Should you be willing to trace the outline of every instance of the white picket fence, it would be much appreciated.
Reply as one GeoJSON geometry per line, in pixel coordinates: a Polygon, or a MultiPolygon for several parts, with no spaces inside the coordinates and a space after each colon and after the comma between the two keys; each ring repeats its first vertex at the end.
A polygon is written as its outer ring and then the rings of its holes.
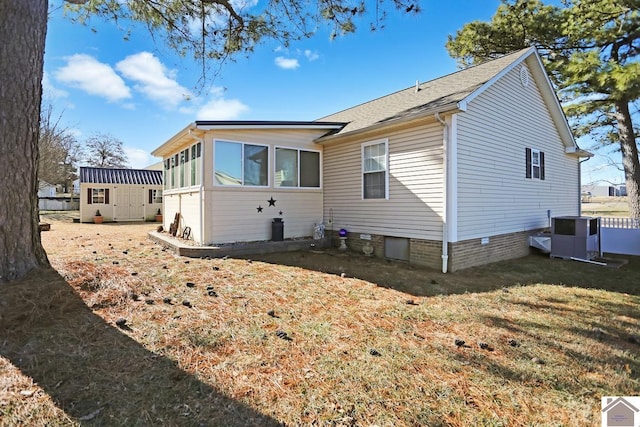
{"type": "Polygon", "coordinates": [[[631,255],[640,255],[640,220],[632,218],[600,217],[600,230],[601,248],[602,252],[607,253],[631,255]]]}

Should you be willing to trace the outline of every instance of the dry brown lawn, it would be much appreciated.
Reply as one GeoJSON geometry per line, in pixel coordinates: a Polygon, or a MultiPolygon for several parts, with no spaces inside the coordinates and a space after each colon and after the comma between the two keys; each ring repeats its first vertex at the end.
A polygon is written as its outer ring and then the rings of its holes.
{"type": "Polygon", "coordinates": [[[601,395],[637,395],[640,390],[640,259],[632,257],[618,270],[537,255],[449,274],[352,254],[300,252],[242,259],[187,259],[177,257],[145,238],[155,224],[76,224],[51,217],[52,231],[43,232],[43,241],[54,270],[39,270],[22,281],[0,285],[0,426],[36,425],[293,426],[599,426],[601,395]]]}

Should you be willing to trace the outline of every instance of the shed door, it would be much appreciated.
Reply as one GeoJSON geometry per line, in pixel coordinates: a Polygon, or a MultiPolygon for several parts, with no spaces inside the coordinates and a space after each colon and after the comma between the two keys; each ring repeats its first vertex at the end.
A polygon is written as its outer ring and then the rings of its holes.
{"type": "Polygon", "coordinates": [[[116,221],[125,221],[129,220],[130,216],[129,209],[129,189],[126,187],[115,187],[114,219],[116,221]]]}
{"type": "Polygon", "coordinates": [[[140,221],[144,220],[144,199],[145,189],[141,187],[115,187],[114,221],[140,221]]]}
{"type": "Polygon", "coordinates": [[[145,189],[141,187],[130,187],[129,210],[130,220],[144,220],[144,215],[145,189]]]}

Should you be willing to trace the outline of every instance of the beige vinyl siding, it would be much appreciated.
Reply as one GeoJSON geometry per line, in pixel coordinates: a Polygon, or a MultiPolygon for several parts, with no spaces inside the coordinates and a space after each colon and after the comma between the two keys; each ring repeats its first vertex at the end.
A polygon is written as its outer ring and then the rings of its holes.
{"type": "Polygon", "coordinates": [[[322,192],[318,190],[293,190],[285,191],[217,188],[213,191],[207,191],[206,200],[207,244],[259,241],[271,240],[271,225],[273,218],[282,218],[284,222],[284,239],[313,236],[314,224],[322,222],[322,192]],[[272,197],[275,201],[275,206],[269,206],[268,201],[272,197]],[[257,207],[262,206],[262,212],[258,212],[257,207]]]}
{"type": "Polygon", "coordinates": [[[177,235],[181,235],[186,226],[191,228],[190,239],[200,244],[200,233],[201,225],[200,216],[199,191],[190,191],[165,195],[163,199],[164,203],[164,212],[163,221],[165,229],[168,231],[175,218],[175,213],[180,212],[180,221],[177,235]]]}
{"type": "Polygon", "coordinates": [[[523,87],[520,80],[520,66],[517,66],[470,103],[467,111],[458,115],[457,128],[457,184],[458,192],[457,241],[529,230],[548,226],[547,210],[551,210],[552,215],[575,215],[579,213],[578,198],[579,168],[577,159],[566,155],[564,146],[539,91],[535,80],[530,77],[528,87],[523,87]],[[545,180],[525,178],[525,147],[541,150],[545,155],[545,180]]]}
{"type": "Polygon", "coordinates": [[[328,143],[324,149],[324,218],[328,226],[334,230],[344,228],[350,232],[365,233],[398,237],[417,238],[439,240],[442,233],[442,194],[443,188],[442,143],[443,135],[442,126],[434,121],[402,130],[357,141],[328,143]],[[389,163],[389,199],[362,199],[362,179],[361,144],[388,137],[389,163]],[[328,223],[333,213],[333,224],[328,223]]]}
{"type": "Polygon", "coordinates": [[[271,219],[280,217],[279,212],[283,211],[284,231],[284,239],[312,236],[314,223],[322,222],[322,189],[274,188],[275,147],[282,147],[303,149],[320,152],[321,165],[323,160],[322,147],[312,141],[327,132],[323,130],[218,130],[207,132],[205,139],[204,171],[205,203],[205,243],[211,244],[271,240],[271,219]],[[269,187],[262,188],[246,187],[214,186],[213,179],[214,152],[213,147],[214,140],[224,140],[269,145],[269,187]],[[276,201],[275,207],[269,207],[268,201],[272,196],[276,201]],[[257,212],[258,205],[263,208],[262,214],[257,212]]]}

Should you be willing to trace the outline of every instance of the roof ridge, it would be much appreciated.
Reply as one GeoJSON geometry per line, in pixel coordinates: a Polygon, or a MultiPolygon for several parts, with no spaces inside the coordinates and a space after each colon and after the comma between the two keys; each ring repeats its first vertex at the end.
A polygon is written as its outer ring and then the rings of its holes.
{"type": "MultiPolygon", "coordinates": [[[[431,83],[463,73],[470,72],[488,64],[499,60],[503,60],[511,56],[521,55],[525,52],[535,48],[529,47],[514,51],[496,58],[487,60],[477,64],[445,74],[429,80],[419,83],[418,90],[422,90],[423,87],[431,83]]],[[[358,108],[376,101],[410,90],[415,90],[415,85],[413,85],[380,96],[329,114],[317,119],[316,121],[321,121],[328,117],[334,116],[349,110],[358,108]]],[[[492,77],[499,73],[499,69],[492,77]]]]}

